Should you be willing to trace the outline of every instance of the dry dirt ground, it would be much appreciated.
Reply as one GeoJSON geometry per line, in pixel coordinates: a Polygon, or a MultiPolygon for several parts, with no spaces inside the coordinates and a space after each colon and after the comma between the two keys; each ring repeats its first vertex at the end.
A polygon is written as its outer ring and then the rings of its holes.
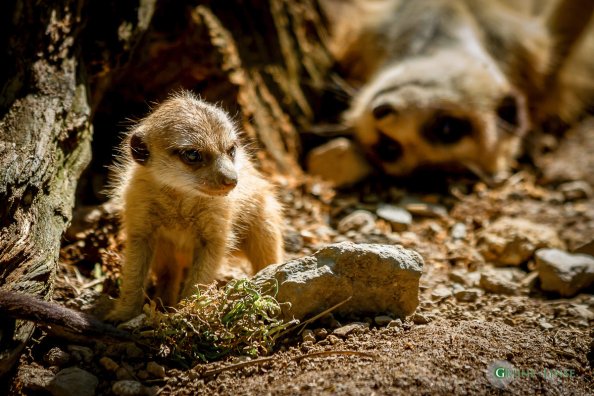
{"type": "MultiPolygon", "coordinates": [[[[9,386],[12,394],[41,394],[27,377],[37,372],[57,372],[60,368],[77,365],[99,378],[97,394],[110,394],[115,380],[129,379],[143,383],[146,394],[439,394],[517,394],[594,395],[593,355],[591,350],[594,297],[592,291],[567,299],[541,292],[533,274],[534,264],[531,259],[520,267],[520,280],[505,294],[487,292],[476,285],[476,273],[488,265],[477,249],[478,233],[499,217],[521,218],[555,229],[570,251],[594,238],[594,200],[590,197],[569,197],[562,195],[558,180],[587,180],[592,186],[594,171],[592,151],[594,124],[590,121],[539,162],[540,168],[523,165],[517,173],[503,184],[495,187],[454,178],[439,186],[426,186],[431,180],[411,185],[383,180],[369,181],[348,191],[337,192],[314,180],[295,187],[282,186],[282,198],[287,208],[286,250],[291,258],[305,255],[328,243],[346,240],[375,243],[398,243],[421,253],[426,263],[421,281],[421,302],[416,314],[404,321],[376,322],[376,318],[325,318],[309,326],[313,333],[292,336],[284,340],[271,355],[257,360],[235,357],[186,369],[161,360],[130,345],[120,348],[100,343],[88,345],[54,339],[40,330],[36,333],[9,386]],[[380,219],[365,229],[337,230],[340,220],[357,208],[374,213],[379,203],[402,203],[404,199],[440,205],[446,212],[417,212],[408,230],[392,231],[388,223],[380,219]],[[504,361],[516,370],[502,381],[493,378],[493,370],[497,361],[504,361]],[[333,334],[336,329],[353,321],[364,322],[349,334],[333,334]],[[48,351],[57,347],[66,354],[63,361],[49,359],[48,351]],[[108,355],[118,366],[108,367],[99,360],[108,355]],[[147,370],[147,363],[154,361],[166,371],[147,370]]],[[[63,249],[56,299],[66,305],[85,309],[102,293],[113,293],[121,242],[114,237],[114,226],[110,216],[94,217],[100,213],[95,210],[91,228],[75,224],[63,249]]]]}

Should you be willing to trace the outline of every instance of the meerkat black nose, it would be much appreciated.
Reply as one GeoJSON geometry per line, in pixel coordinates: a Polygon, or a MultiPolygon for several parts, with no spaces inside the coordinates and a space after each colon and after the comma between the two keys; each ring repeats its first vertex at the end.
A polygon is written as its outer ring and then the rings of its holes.
{"type": "Polygon", "coordinates": [[[378,141],[372,148],[374,155],[380,160],[384,162],[395,162],[399,160],[403,155],[404,150],[402,145],[397,141],[392,139],[384,134],[380,132],[378,141]]]}
{"type": "Polygon", "coordinates": [[[231,174],[225,174],[221,175],[221,184],[225,186],[226,187],[232,187],[236,186],[238,182],[238,178],[237,173],[233,173],[231,174]]]}

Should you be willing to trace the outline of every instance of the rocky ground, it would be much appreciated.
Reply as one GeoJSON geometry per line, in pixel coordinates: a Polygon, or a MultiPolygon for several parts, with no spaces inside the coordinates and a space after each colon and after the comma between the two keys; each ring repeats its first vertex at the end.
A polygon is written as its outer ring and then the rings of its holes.
{"type": "MultiPolygon", "coordinates": [[[[286,244],[288,259],[309,255],[329,244],[342,242],[396,244],[418,252],[425,260],[419,286],[420,304],[414,314],[402,319],[379,312],[356,315],[330,314],[311,324],[303,331],[284,339],[271,355],[255,359],[236,356],[187,369],[161,359],[130,343],[91,343],[59,340],[39,329],[7,388],[11,394],[50,393],[56,395],[116,394],[120,395],[165,394],[502,394],[502,389],[513,394],[589,395],[594,387],[592,329],[594,318],[594,258],[576,252],[593,254],[594,218],[592,144],[593,122],[587,122],[550,153],[541,158],[536,169],[526,165],[498,187],[459,178],[428,180],[406,184],[371,178],[353,188],[338,191],[311,177],[304,183],[281,185],[281,197],[286,206],[287,221],[286,244]]],[[[115,237],[116,226],[109,210],[93,209],[72,227],[63,249],[56,299],[68,306],[88,310],[101,294],[114,294],[121,241],[115,237]]]]}

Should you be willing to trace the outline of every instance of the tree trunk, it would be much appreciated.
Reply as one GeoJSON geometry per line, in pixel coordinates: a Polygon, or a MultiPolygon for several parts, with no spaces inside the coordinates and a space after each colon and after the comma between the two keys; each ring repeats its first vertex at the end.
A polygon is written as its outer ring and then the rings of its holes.
{"type": "MultiPolygon", "coordinates": [[[[279,171],[286,174],[299,174],[299,132],[312,121],[316,89],[320,88],[331,65],[331,59],[324,44],[324,30],[316,0],[187,1],[173,0],[152,0],[91,2],[84,0],[53,0],[40,3],[30,0],[14,0],[0,4],[0,44],[8,55],[0,66],[0,289],[18,291],[50,299],[57,266],[61,237],[71,219],[77,181],[91,154],[92,119],[96,120],[94,157],[110,158],[112,148],[101,144],[117,140],[119,116],[142,115],[148,102],[164,98],[171,90],[181,87],[194,90],[207,99],[220,102],[234,114],[248,136],[258,143],[268,171],[279,171]]],[[[3,321],[0,330],[0,376],[9,369],[33,330],[32,323],[3,321]]]]}
{"type": "MultiPolygon", "coordinates": [[[[57,266],[61,237],[71,219],[75,190],[78,178],[90,159],[91,125],[90,119],[89,88],[83,54],[84,28],[92,11],[84,1],[70,0],[38,2],[30,0],[3,3],[0,7],[2,26],[0,38],[4,56],[0,72],[1,91],[0,100],[0,288],[50,298],[57,266]]],[[[33,330],[32,322],[13,322],[3,319],[0,334],[0,375],[4,374],[12,365],[33,330]]],[[[116,46],[103,64],[108,66],[123,50],[116,46]]],[[[117,32],[105,32],[105,42],[117,32]]],[[[84,52],[90,59],[100,51],[84,52]]],[[[132,27],[139,24],[133,19],[132,27]]]]}

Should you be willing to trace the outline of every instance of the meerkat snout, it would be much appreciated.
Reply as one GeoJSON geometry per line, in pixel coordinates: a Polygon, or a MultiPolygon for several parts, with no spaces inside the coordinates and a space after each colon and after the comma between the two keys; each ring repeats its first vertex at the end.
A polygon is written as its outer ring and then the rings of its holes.
{"type": "Polygon", "coordinates": [[[238,180],[238,175],[233,162],[225,158],[221,158],[216,162],[215,167],[219,170],[216,173],[216,180],[217,184],[221,186],[221,188],[226,188],[230,189],[234,188],[237,184],[238,180]]]}

